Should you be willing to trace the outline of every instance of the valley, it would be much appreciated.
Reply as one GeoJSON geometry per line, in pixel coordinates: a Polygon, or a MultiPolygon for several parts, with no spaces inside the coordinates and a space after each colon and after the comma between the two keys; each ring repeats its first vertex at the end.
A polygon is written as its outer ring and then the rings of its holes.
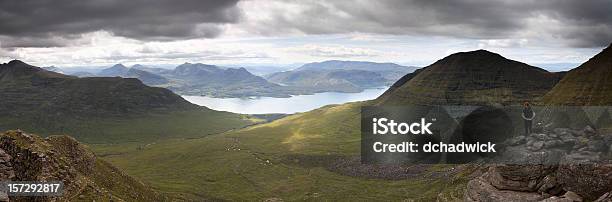
{"type": "Polygon", "coordinates": [[[0,202],[126,201],[131,202],[244,201],[275,202],[296,201],[509,202],[612,202],[612,4],[612,0],[573,1],[569,0],[516,1],[506,0],[403,1],[247,0],[142,0],[128,1],[106,0],[0,0],[0,202]]]}
{"type": "MultiPolygon", "coordinates": [[[[420,93],[416,88],[408,88],[408,92],[398,93],[397,89],[402,89],[405,85],[426,84],[414,81],[416,77],[409,74],[396,83],[380,97],[374,100],[327,106],[303,113],[294,114],[275,121],[192,140],[173,140],[160,142],[140,148],[136,145],[94,145],[93,149],[107,160],[160,189],[167,190],[177,198],[192,199],[202,197],[221,198],[233,200],[257,199],[261,200],[279,198],[286,200],[354,200],[361,199],[384,200],[410,199],[415,200],[461,200],[468,184],[477,175],[486,171],[487,167],[463,165],[431,165],[399,167],[371,166],[359,164],[360,126],[360,107],[370,105],[392,105],[407,101],[406,97],[398,95],[420,93]],[[181,174],[169,175],[159,173],[176,173],[178,168],[181,174]],[[151,162],[169,162],[162,166],[151,162]],[[195,186],[189,185],[195,181],[199,183],[195,186]],[[120,150],[120,154],[112,153],[120,150]],[[194,187],[200,188],[193,192],[194,187]]],[[[436,99],[436,103],[459,104],[508,103],[510,96],[527,96],[539,104],[546,91],[541,88],[526,94],[507,94],[524,87],[509,83],[498,83],[493,79],[471,87],[467,85],[465,90],[488,94],[486,97],[449,97],[445,100],[436,99]],[[491,94],[481,90],[481,86],[499,85],[506,90],[491,94]]],[[[534,69],[539,74],[552,80],[539,80],[550,89],[558,79],[554,74],[534,69]]],[[[437,63],[416,72],[435,71],[437,63]]],[[[489,57],[478,52],[472,52],[478,57],[489,57]]],[[[430,101],[413,100],[408,102],[430,103],[430,101]]],[[[516,75],[509,72],[497,78],[516,75]]],[[[462,69],[461,64],[451,67],[462,69]]],[[[450,90],[443,87],[442,91],[450,90]]],[[[440,79],[428,78],[435,81],[440,79]]]]}
{"type": "Polygon", "coordinates": [[[432,166],[399,168],[393,175],[406,175],[410,180],[387,180],[382,176],[371,176],[378,168],[352,168],[358,161],[360,139],[358,126],[360,106],[367,103],[359,102],[325,107],[306,113],[293,115],[271,123],[192,140],[169,140],[146,146],[140,150],[136,145],[95,145],[91,147],[100,155],[106,155],[105,159],[122,168],[132,175],[151,183],[156,188],[167,191],[179,198],[194,199],[205,197],[238,200],[281,198],[285,200],[318,200],[397,199],[432,200],[441,196],[449,198],[460,198],[469,173],[473,168],[446,166],[432,166]],[[121,154],[107,155],[119,151],[121,154]]]}
{"type": "MultiPolygon", "coordinates": [[[[136,83],[128,85],[145,93],[130,99],[148,98],[148,103],[158,109],[149,111],[128,105],[120,110],[103,110],[110,102],[94,102],[85,100],[76,104],[77,108],[46,118],[30,116],[20,119],[1,118],[3,127],[30,130],[45,136],[52,134],[69,134],[86,143],[95,154],[173,200],[353,200],[367,199],[376,200],[462,200],[467,190],[480,190],[473,183],[476,176],[486,172],[489,167],[474,165],[408,165],[402,166],[361,164],[359,160],[360,148],[360,111],[362,106],[389,106],[411,104],[518,105],[522,99],[529,99],[540,105],[547,105],[541,98],[560,80],[561,75],[512,61],[495,54],[479,51],[451,55],[401,78],[377,98],[372,100],[331,105],[266,121],[255,116],[216,111],[191,104],[175,94],[159,96],[164,90],[136,83]],[[465,79],[477,75],[483,79],[473,83],[464,83],[465,79]],[[517,70],[537,78],[515,77],[517,70]],[[474,70],[466,67],[485,67],[491,63],[493,68],[474,70]],[[87,112],[89,105],[101,110],[87,112]],[[467,96],[457,96],[457,89],[467,96]],[[443,81],[439,84],[426,81],[443,81]],[[81,114],[90,115],[85,120],[81,114]]],[[[52,73],[18,62],[3,65],[0,80],[6,81],[2,92],[13,99],[18,98],[11,89],[25,87],[35,90],[42,85],[48,92],[57,89],[69,90],[64,95],[89,92],[66,88],[72,83],[105,80],[131,81],[123,78],[76,78],[52,73]]],[[[34,113],[19,105],[6,103],[3,109],[6,113],[27,115],[34,113]]],[[[42,109],[52,113],[61,104],[40,105],[42,109]]],[[[44,100],[53,100],[51,94],[36,93],[44,100]]],[[[119,81],[120,86],[112,89],[125,89],[119,81]]]]}
{"type": "Polygon", "coordinates": [[[15,60],[8,63],[0,65],[0,97],[4,98],[0,105],[0,111],[5,115],[0,118],[0,130],[20,129],[41,135],[70,134],[82,141],[90,143],[103,143],[139,141],[146,141],[152,138],[185,137],[197,137],[208,134],[213,134],[263,121],[250,116],[216,111],[192,104],[167,89],[146,86],[138,80],[129,78],[105,77],[79,78],[51,72],[15,60]]]}

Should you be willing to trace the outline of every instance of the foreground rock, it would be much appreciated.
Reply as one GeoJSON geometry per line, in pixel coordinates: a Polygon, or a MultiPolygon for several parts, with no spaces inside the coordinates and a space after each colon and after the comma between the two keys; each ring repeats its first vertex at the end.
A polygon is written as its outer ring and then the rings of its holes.
{"type": "Polygon", "coordinates": [[[505,142],[505,159],[520,160],[511,165],[500,164],[490,166],[485,173],[469,182],[464,196],[466,201],[581,201],[610,201],[612,188],[612,163],[609,159],[612,155],[612,151],[607,145],[612,144],[612,134],[601,134],[588,125],[584,130],[575,130],[559,128],[541,133],[516,137],[505,142]]]}
{"type": "Polygon", "coordinates": [[[5,193],[0,193],[0,201],[56,201],[110,201],[159,201],[166,200],[163,196],[104,161],[96,158],[94,154],[74,139],[68,136],[52,136],[44,139],[38,136],[25,133],[21,131],[8,131],[0,134],[0,181],[41,181],[45,182],[60,181],[64,183],[62,196],[28,197],[22,197],[9,196],[5,193]]]}

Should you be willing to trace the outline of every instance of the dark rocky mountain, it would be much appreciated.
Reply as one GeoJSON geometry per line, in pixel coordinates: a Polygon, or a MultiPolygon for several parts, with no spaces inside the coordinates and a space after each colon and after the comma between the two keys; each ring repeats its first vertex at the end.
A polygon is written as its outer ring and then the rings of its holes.
{"type": "Polygon", "coordinates": [[[126,174],[109,163],[97,157],[88,148],[69,136],[52,136],[44,138],[17,130],[0,133],[0,181],[45,181],[49,182],[58,181],[63,182],[63,193],[59,196],[32,197],[18,196],[9,196],[5,193],[0,192],[0,200],[5,201],[134,201],[163,201],[168,200],[165,196],[155,191],[148,186],[126,174]]]}
{"type": "Polygon", "coordinates": [[[564,105],[587,106],[608,106],[612,105],[612,45],[610,45],[601,52],[578,67],[569,71],[565,77],[544,97],[544,103],[551,105],[564,105]]]}
{"type": "Polygon", "coordinates": [[[305,64],[295,70],[275,73],[265,76],[269,81],[289,86],[315,90],[321,92],[328,91],[351,92],[359,92],[364,89],[383,86],[391,84],[404,75],[415,70],[417,68],[403,66],[392,63],[381,63],[354,61],[347,61],[331,60],[328,61],[305,64]]]}
{"type": "Polygon", "coordinates": [[[131,114],[147,113],[153,111],[167,111],[183,109],[192,109],[197,107],[177,95],[166,89],[147,86],[137,79],[133,78],[105,77],[78,78],[44,70],[17,60],[13,60],[8,63],[0,64],[0,96],[2,100],[0,104],[0,113],[7,115],[14,115],[18,116],[27,114],[32,115],[59,116],[69,115],[88,116],[123,116],[131,114]]]}
{"type": "Polygon", "coordinates": [[[117,64],[111,67],[101,70],[96,76],[109,77],[135,78],[137,78],[145,84],[150,85],[158,85],[165,84],[169,82],[165,77],[146,71],[141,70],[133,68],[129,68],[121,64],[117,64]]]}
{"type": "Polygon", "coordinates": [[[519,104],[525,101],[536,102],[561,79],[563,73],[552,73],[540,68],[535,67],[519,62],[507,59],[498,54],[483,50],[456,53],[446,57],[418,71],[418,74],[408,74],[397,82],[382,96],[377,99],[377,103],[388,105],[415,104],[438,105],[470,105],[493,104],[519,104]]]}
{"type": "Polygon", "coordinates": [[[108,68],[104,69],[97,73],[99,76],[108,77],[113,77],[117,76],[121,77],[122,75],[126,75],[129,70],[129,68],[128,68],[122,64],[116,64],[108,68]]]}
{"type": "Polygon", "coordinates": [[[393,94],[396,90],[400,88],[409,81],[417,75],[424,69],[422,68],[420,69],[416,69],[414,72],[410,73],[407,74],[403,76],[389,87],[389,89],[382,94],[377,100],[385,100],[393,94]]]}

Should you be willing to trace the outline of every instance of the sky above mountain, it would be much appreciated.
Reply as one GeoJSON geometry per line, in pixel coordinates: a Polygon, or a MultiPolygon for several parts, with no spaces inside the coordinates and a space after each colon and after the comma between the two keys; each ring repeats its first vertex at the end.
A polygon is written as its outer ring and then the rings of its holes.
{"type": "Polygon", "coordinates": [[[186,62],[200,62],[214,64],[293,64],[335,59],[392,62],[405,65],[427,65],[451,53],[479,49],[485,49],[502,54],[508,58],[534,64],[563,64],[582,63],[612,42],[612,0],[577,1],[571,0],[516,1],[508,0],[465,0],[431,1],[406,0],[356,1],[334,1],[314,0],[310,1],[250,0],[239,1],[187,0],[180,1],[160,0],[96,0],[80,1],[58,0],[0,0],[0,62],[18,59],[37,65],[73,66],[106,65],[117,63],[132,64],[178,64],[186,62]]]}

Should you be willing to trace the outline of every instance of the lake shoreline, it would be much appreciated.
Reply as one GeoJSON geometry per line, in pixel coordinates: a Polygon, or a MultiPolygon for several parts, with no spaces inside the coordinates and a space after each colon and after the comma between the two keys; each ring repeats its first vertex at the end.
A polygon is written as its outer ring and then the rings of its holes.
{"type": "Polygon", "coordinates": [[[293,95],[287,98],[267,97],[222,98],[201,96],[180,95],[186,100],[194,104],[207,107],[214,110],[245,114],[272,114],[277,113],[286,114],[290,114],[309,111],[326,105],[375,99],[387,90],[389,86],[369,88],[358,93],[328,92],[317,93],[305,95],[293,95]]]}

